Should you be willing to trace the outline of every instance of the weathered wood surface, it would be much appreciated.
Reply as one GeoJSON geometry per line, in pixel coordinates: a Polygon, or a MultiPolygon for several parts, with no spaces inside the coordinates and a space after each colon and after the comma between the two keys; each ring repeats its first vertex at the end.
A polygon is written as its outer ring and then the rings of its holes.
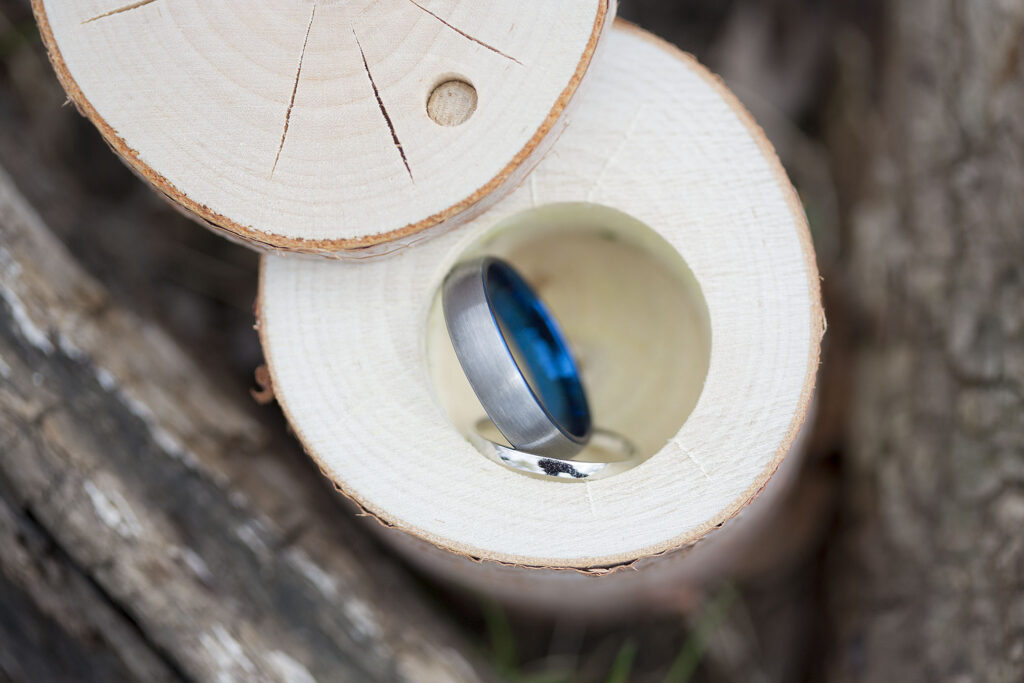
{"type": "Polygon", "coordinates": [[[874,154],[869,194],[854,209],[850,292],[862,307],[870,335],[857,368],[851,450],[845,473],[844,531],[828,573],[835,631],[829,658],[833,681],[1020,681],[1024,671],[1024,277],[1024,9],[1021,3],[935,0],[922,3],[890,3],[886,23],[889,42],[881,79],[882,106],[870,112],[847,107],[847,122],[860,121],[859,132],[869,132],[874,154]],[[876,121],[874,132],[862,124],[876,121]]]}
{"type": "Polygon", "coordinates": [[[280,457],[281,444],[241,398],[219,389],[161,330],[119,307],[73,260],[0,171],[0,544],[0,676],[16,680],[477,680],[481,674],[459,651],[466,648],[439,618],[431,615],[394,567],[356,532],[320,479],[280,457]],[[48,659],[21,652],[53,652],[48,659]]]}

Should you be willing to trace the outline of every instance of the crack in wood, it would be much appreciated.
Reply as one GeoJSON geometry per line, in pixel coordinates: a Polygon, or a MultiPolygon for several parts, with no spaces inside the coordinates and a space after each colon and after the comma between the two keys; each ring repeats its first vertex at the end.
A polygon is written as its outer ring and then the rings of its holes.
{"type": "Polygon", "coordinates": [[[463,37],[497,54],[522,66],[522,62],[510,55],[476,38],[459,28],[453,25],[441,17],[417,2],[417,0],[407,0],[412,4],[463,37]]]}
{"type": "Polygon", "coordinates": [[[351,29],[363,62],[364,68],[377,101],[381,113],[390,131],[395,146],[399,153],[410,178],[414,183],[415,181],[406,154],[398,136],[390,116],[386,109],[385,105],[370,70],[366,56],[364,51],[354,29],[351,29]]]}
{"type": "Polygon", "coordinates": [[[156,2],[156,0],[141,0],[110,11],[101,14],[81,22],[84,25],[101,19],[137,9],[156,2]]]}
{"type": "Polygon", "coordinates": [[[314,2],[312,8],[310,18],[308,23],[299,57],[297,70],[290,97],[288,106],[286,110],[283,130],[279,145],[274,161],[271,172],[271,178],[273,178],[282,153],[286,138],[301,76],[305,53],[307,48],[309,37],[316,13],[317,4],[314,2]]]}

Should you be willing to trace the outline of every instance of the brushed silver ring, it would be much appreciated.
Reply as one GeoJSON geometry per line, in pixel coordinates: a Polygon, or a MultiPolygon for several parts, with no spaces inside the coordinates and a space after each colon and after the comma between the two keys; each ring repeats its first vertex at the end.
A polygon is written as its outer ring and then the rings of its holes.
{"type": "Polygon", "coordinates": [[[455,352],[468,380],[487,414],[514,450],[543,458],[566,459],[577,455],[589,442],[593,430],[589,408],[576,363],[556,321],[534,292],[509,263],[493,257],[482,257],[457,265],[445,279],[442,295],[444,317],[455,352]]]}

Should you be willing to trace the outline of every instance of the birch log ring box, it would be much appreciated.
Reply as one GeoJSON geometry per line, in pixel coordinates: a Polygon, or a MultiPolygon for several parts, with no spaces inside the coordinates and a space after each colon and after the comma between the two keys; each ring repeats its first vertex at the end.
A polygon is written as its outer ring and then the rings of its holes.
{"type": "Polygon", "coordinates": [[[502,0],[102,0],[32,0],[37,20],[56,72],[72,100],[135,171],[202,222],[230,237],[266,249],[355,258],[384,253],[414,242],[428,232],[470,220],[519,184],[557,138],[565,109],[575,95],[615,10],[608,0],[521,3],[502,0]]]}
{"type": "Polygon", "coordinates": [[[769,143],[735,98],[693,59],[636,28],[619,23],[600,51],[563,135],[522,186],[470,223],[398,254],[357,264],[265,256],[260,276],[259,328],[277,399],[306,449],[337,487],[391,530],[386,534],[419,561],[452,578],[508,595],[542,595],[555,601],[605,591],[620,577],[635,583],[645,574],[612,570],[658,563],[646,558],[670,554],[659,566],[675,566],[736,526],[730,522],[760,494],[793,446],[811,400],[824,325],[814,254],[802,208],[769,143]],[[537,478],[504,468],[480,455],[467,436],[484,414],[454,356],[438,301],[443,279],[456,263],[485,254],[504,257],[525,275],[559,320],[581,366],[596,423],[630,438],[642,455],[638,466],[600,481],[579,483],[537,478]],[[614,575],[581,580],[582,573],[614,575]]]}

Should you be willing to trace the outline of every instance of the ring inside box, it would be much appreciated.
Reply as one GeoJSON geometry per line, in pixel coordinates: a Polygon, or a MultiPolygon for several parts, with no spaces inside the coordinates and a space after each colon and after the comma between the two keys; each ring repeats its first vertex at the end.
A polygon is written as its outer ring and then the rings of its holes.
{"type": "MultiPolygon", "coordinates": [[[[708,310],[698,283],[680,254],[646,224],[617,210],[594,204],[569,203],[543,206],[516,214],[495,226],[457,257],[459,261],[485,255],[498,256],[512,263],[529,282],[559,322],[578,361],[591,406],[595,426],[621,434],[637,446],[637,465],[660,450],[680,429],[700,397],[710,360],[711,332],[708,310]]],[[[427,347],[431,375],[438,400],[456,429],[469,438],[485,413],[459,364],[445,326],[438,293],[427,319],[427,347]]],[[[585,450],[579,458],[601,457],[585,450]]]]}

